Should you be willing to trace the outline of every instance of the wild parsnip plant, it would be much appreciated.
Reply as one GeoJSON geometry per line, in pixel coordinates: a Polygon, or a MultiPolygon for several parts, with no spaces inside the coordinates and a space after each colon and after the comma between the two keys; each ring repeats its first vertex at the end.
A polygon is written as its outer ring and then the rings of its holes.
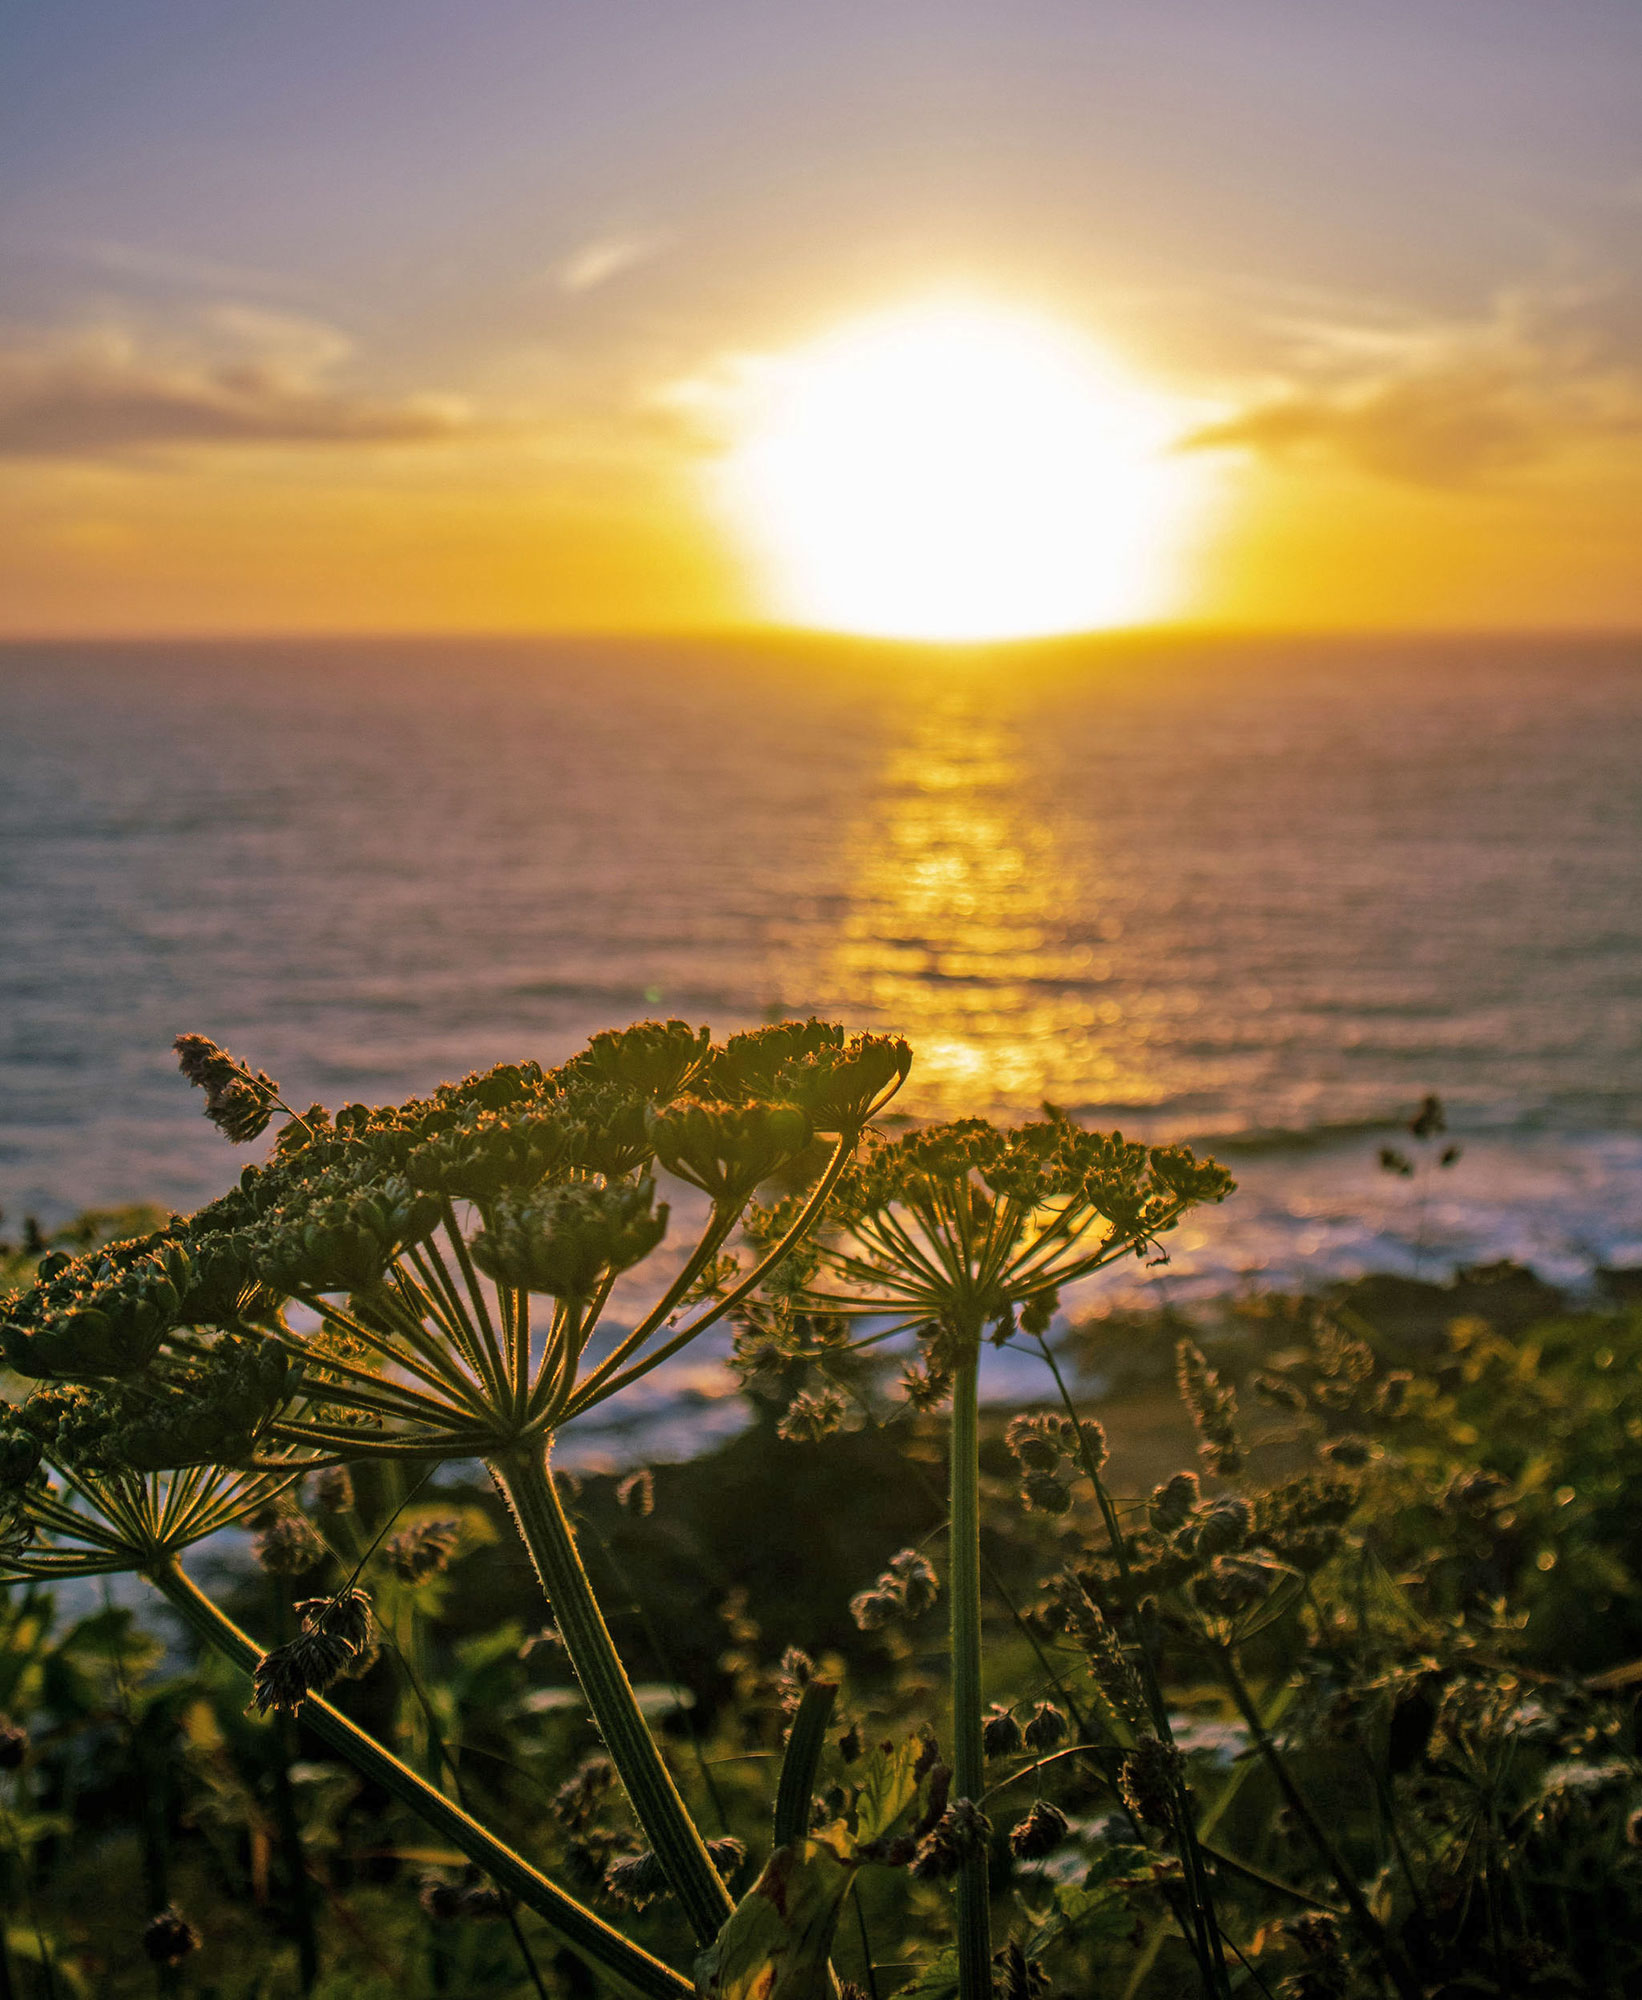
{"type": "MultiPolygon", "coordinates": [[[[916,1332],[922,1352],[906,1383],[913,1400],[926,1405],[950,1399],[948,1594],[950,1608],[952,1799],[939,1830],[955,1876],[959,1987],[963,2000],[981,2000],[993,1986],[987,1820],[981,1807],[986,1752],[982,1668],[979,1437],[979,1372],[983,1345],[1046,1332],[1063,1289],[1124,1256],[1144,1256],[1197,1203],[1222,1200],[1232,1185],[1225,1171],[1179,1147],[1153,1148],[1083,1131],[1061,1116],[1053,1116],[1008,1132],[976,1119],[959,1121],[872,1143],[842,1177],[800,1297],[778,1296],[757,1335],[779,1343],[782,1325],[817,1313],[884,1320],[870,1340],[916,1332]]],[[[1199,1940],[1207,1971],[1213,1950],[1207,1934],[1199,1940]]]]}
{"type": "MultiPolygon", "coordinates": [[[[676,1021],[604,1035],[559,1070],[507,1065],[399,1107],[290,1110],[272,1080],[193,1036],[178,1051],[214,1122],[242,1141],[282,1119],[271,1157],[217,1203],[125,1242],[34,1246],[34,1281],[0,1301],[0,1354],[27,1391],[0,1410],[0,1573],[23,1589],[128,1570],[149,1579],[199,1641],[253,1680],[249,1734],[296,1719],[442,1841],[415,1908],[431,1991],[535,1993],[586,1977],[544,1967],[519,1921],[531,1914],[602,1982],[658,2000],[822,2000],[842,1977],[878,2000],[1033,2000],[1050,1990],[1360,2000],[1466,1991],[1536,2000],[1631,1991],[1642,1972],[1642,1763],[1627,1703],[1642,1679],[1642,1587],[1628,1542],[1642,1479],[1642,1323],[1578,1315],[1525,1336],[1473,1317],[1402,1336],[1345,1302],[1244,1312],[1244,1351],[1177,1342],[1175,1384],[1196,1435],[1196,1464],[1126,1497],[1050,1331],[1066,1289],[1123,1256],[1156,1257],[1183,1214],[1230,1191],[1216,1165],[1047,1117],[1009,1132],[972,1120],[882,1138],[870,1126],[908,1067],[905,1045],[796,1022],[718,1045],[676,1021]],[[689,1788],[720,1820],[707,1839],[648,1726],[581,1558],[573,1484],[549,1465],[558,1432],[724,1322],[769,1420],[772,1491],[795,1454],[873,1447],[928,1530],[875,1542],[837,1606],[851,1637],[809,1655],[729,1602],[716,1717],[704,1712],[689,1788]],[[448,1490],[481,1462],[525,1543],[553,1617],[532,1639],[464,1587],[478,1500],[448,1490]],[[182,1564],[186,1551],[233,1522],[254,1524],[270,1643],[260,1646],[182,1564]],[[529,1834],[507,1843],[470,1808],[471,1734],[501,1729],[514,1780],[543,1790],[529,1834]],[[565,1649],[599,1738],[531,1721],[526,1663],[565,1649]],[[1013,1417],[981,1407],[989,1344],[1039,1358],[1052,1395],[1013,1417]],[[385,1643],[400,1706],[373,1729],[351,1716],[385,1643]],[[671,1245],[661,1176],[696,1189],[689,1240],[671,1245]],[[479,1636],[426,1649],[452,1588],[479,1636]],[[680,1965],[671,1911],[695,1934],[701,1957],[680,1965]],[[945,1458],[945,1499],[923,1470],[945,1458]]],[[[50,1876],[69,1680],[39,1672],[43,1598],[21,1597],[0,1694],[43,1728],[0,1715],[0,1871],[33,1915],[0,1927],[0,1988],[30,2000],[72,1983],[37,1889],[50,1876]]],[[[220,1785],[284,1856],[302,1989],[327,1992],[288,1735],[265,1758],[272,1804],[220,1785]]],[[[185,1991],[210,1921],[174,1904],[152,1813],[145,1959],[162,1991],[185,1991]]],[[[622,1502],[652,1585],[686,1547],[665,1495],[714,1478],[712,1460],[626,1480],[622,1502]]],[[[711,1575],[789,1529],[814,1561],[817,1535],[771,1505],[694,1554],[711,1575]]],[[[137,1754],[135,1677],[155,1672],[152,1652],[111,1668],[116,1733],[137,1754]]],[[[128,1615],[111,1609],[64,1643],[76,1660],[128,1615]]],[[[1468,1278],[1470,1302],[1512,1290],[1468,1278]]]]}
{"type": "MultiPolygon", "coordinates": [[[[643,1718],[589,1583],[547,1461],[556,1432],[685,1348],[770,1274],[814,1223],[870,1120],[907,1075],[907,1045],[808,1021],[738,1035],[722,1046],[677,1021],[602,1034],[560,1070],[510,1064],[398,1107],[291,1110],[273,1082],[195,1034],[178,1039],[179,1062],[225,1136],[247,1142],[285,1112],[273,1158],[215,1204],[150,1236],[75,1259],[63,1253],[43,1259],[36,1285],[9,1309],[0,1354],[18,1375],[82,1386],[18,1418],[79,1464],[133,1471],[225,1463],[268,1469],[377,1459],[484,1460],[507,1500],[608,1748],[665,1875],[703,1944],[717,1935],[731,1901],[643,1718]],[[707,1196],[697,1240],[630,1326],[601,1324],[616,1284],[662,1245],[670,1218],[654,1187],[657,1164],[707,1196]],[[784,1234],[739,1278],[726,1275],[728,1248],[756,1188],[820,1140],[831,1140],[826,1162],[784,1234]]],[[[352,1605],[341,1599],[259,1669],[259,1692],[276,1707],[298,1704],[345,1664],[352,1605]]]]}

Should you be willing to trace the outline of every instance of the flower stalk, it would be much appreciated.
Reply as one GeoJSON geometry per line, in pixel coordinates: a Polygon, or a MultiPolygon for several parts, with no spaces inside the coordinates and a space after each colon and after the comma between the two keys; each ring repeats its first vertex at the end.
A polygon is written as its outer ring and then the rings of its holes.
{"type": "MultiPolygon", "coordinates": [[[[948,1575],[951,1645],[952,1759],[954,1796],[979,1804],[985,1790],[983,1739],[978,1389],[979,1335],[959,1353],[954,1374],[950,1437],[950,1529],[948,1575]]],[[[985,1844],[966,1848],[956,1879],[955,1896],[960,2000],[989,2000],[992,1992],[989,1855],[985,1844]]]]}
{"type": "MultiPolygon", "coordinates": [[[[692,1984],[589,1911],[325,1700],[310,1696],[299,1711],[302,1723],[408,1809],[449,1840],[478,1867],[543,1919],[572,1949],[625,1990],[646,2000],[688,2000],[692,1984]]],[[[154,1563],[145,1573],[191,1631],[250,1675],[262,1657],[262,1649],[194,1584],[173,1557],[154,1563]]]]}
{"type": "Polygon", "coordinates": [[[491,1460],[491,1472],[525,1543],[600,1735],[669,1883],[700,1943],[709,1944],[734,1906],[666,1766],[616,1650],[585,1569],[544,1450],[523,1449],[491,1460]]]}

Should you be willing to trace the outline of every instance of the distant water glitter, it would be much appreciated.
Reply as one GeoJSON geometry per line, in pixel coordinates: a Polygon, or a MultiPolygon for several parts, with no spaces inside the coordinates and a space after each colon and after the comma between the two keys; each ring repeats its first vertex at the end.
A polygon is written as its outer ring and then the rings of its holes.
{"type": "Polygon", "coordinates": [[[0,648],[0,1198],[8,1224],[136,1198],[187,1207],[221,1189],[242,1161],[205,1126],[167,1051],[179,1029],[203,1029],[281,1077],[294,1102],[392,1099],[505,1057],[562,1058],[596,1028],[666,1012],[726,1030],[809,1010],[908,1033],[920,1053],[905,1110],[1023,1116],[1048,1097],[1085,1121],[1221,1147],[1244,1187],[1180,1237],[1168,1282],[1195,1290],[1296,1274],[1518,1256],[1559,1279],[1642,1257],[1642,646],[1626,640],[1283,641],[1112,640],[969,655],[796,641],[408,642],[0,648]],[[1446,1099],[1464,1157],[1421,1189],[1378,1172],[1376,1152],[1427,1090],[1446,1099]]]}

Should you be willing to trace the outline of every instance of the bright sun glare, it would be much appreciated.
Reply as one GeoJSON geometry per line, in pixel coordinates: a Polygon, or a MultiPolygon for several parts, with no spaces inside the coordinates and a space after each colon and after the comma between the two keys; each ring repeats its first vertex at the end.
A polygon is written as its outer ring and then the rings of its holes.
{"type": "Polygon", "coordinates": [[[1193,513],[1201,476],[1194,462],[1168,451],[1181,428],[1179,414],[1080,336],[1026,312],[944,302],[863,319],[769,365],[724,474],[726,503],[762,565],[779,612],[799,623],[864,634],[945,642],[1038,636],[1135,622],[1167,608],[1183,531],[1193,513]]]}

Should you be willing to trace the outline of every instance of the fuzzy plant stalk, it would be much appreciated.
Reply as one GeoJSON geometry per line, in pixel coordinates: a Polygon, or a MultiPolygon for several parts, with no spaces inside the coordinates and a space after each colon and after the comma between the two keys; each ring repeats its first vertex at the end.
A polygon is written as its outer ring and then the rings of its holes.
{"type": "MultiPolygon", "coordinates": [[[[289,1113],[267,1165],[245,1170],[238,1189],[151,1237],[77,1259],[48,1259],[33,1290],[10,1302],[0,1353],[18,1373],[98,1387],[104,1458],[140,1466],[480,1459],[492,1468],[530,1552],[601,1735],[667,1879],[703,1943],[713,1938],[730,1902],[640,1711],[597,1604],[547,1469],[557,1432],[683,1350],[769,1279],[813,1227],[873,1116],[902,1084],[911,1060],[906,1044],[813,1022],[776,1025],[719,1044],[679,1021],[603,1033],[559,1069],[507,1064],[400,1106],[289,1113]],[[656,1199],[658,1169],[706,1196],[698,1236],[626,1325],[606,1323],[611,1298],[643,1291],[641,1268],[669,1235],[669,1207],[656,1199]],[[820,1153],[824,1163],[775,1241],[760,1240],[747,1268],[731,1245],[757,1189],[820,1153]]],[[[284,1106],[276,1084],[197,1035],[178,1042],[183,1072],[206,1092],[206,1113],[233,1139],[254,1138],[284,1106]]]]}
{"type": "MultiPolygon", "coordinates": [[[[1129,1559],[1126,1538],[1111,1494],[1102,1476],[1102,1455],[1080,1418],[1067,1381],[1044,1332],[1035,1335],[1036,1346],[1051,1375],[1066,1418],[1066,1436],[1075,1440],[1075,1459],[1095,1496],[1126,1612],[1140,1639],[1138,1681],[1143,1695],[1146,1720],[1162,1744],[1173,1750],[1173,1728],[1161,1675],[1153,1623],[1145,1611],[1129,1559]]],[[[1197,1963],[1206,1993],[1228,1999],[1230,1986],[1220,1930],[1192,1800],[1182,1771],[1173,1767],[1166,1778],[1185,1882],[1185,1910],[1181,1918],[1182,1934],[1197,1963]]]]}
{"type": "MultiPolygon", "coordinates": [[[[989,1828],[978,1806],[984,1791],[978,1403],[982,1345],[1046,1331],[1063,1288],[1123,1256],[1146,1252],[1195,1203],[1221,1200],[1232,1185],[1223,1170],[1181,1148],[1152,1149],[1085,1131],[1058,1115],[1005,1132],[980,1119],[959,1121],[869,1145],[843,1177],[805,1302],[811,1310],[879,1321],[858,1346],[916,1332],[923,1353],[903,1379],[913,1404],[931,1408],[950,1398],[949,1577],[954,1791],[946,1849],[958,1858],[955,1895],[960,2000],[989,2000],[992,1990],[988,1874],[989,1828]]],[[[1051,1471],[1027,1478],[1027,1494],[1058,1511],[1069,1502],[1051,1471]]],[[[1066,1450],[1057,1430],[1049,1455],[1052,1463],[1066,1450]]]]}
{"type": "Polygon", "coordinates": [[[492,1474],[517,1524],[613,1766],[621,1775],[632,1806],[698,1938],[705,1944],[718,1934],[733,1905],[638,1704],[588,1576],[545,1451],[529,1448],[491,1461],[492,1474]]]}
{"type": "MultiPolygon", "coordinates": [[[[647,2000],[680,2000],[694,1991],[689,1982],[572,1898],[452,1800],[321,1697],[309,1695],[298,1711],[302,1724],[436,1832],[539,1917],[578,1956],[623,1989],[647,2000]]],[[[194,1634],[252,1677],[264,1659],[264,1651],[211,1600],[174,1560],[158,1563],[145,1574],[194,1634]]]]}
{"type": "MultiPolygon", "coordinates": [[[[977,1336],[955,1356],[950,1431],[950,1524],[948,1570],[952,1719],[951,1731],[953,1782],[957,1797],[979,1802],[986,1788],[984,1772],[979,1461],[979,1340],[977,1336]]],[[[955,1883],[955,1910],[962,1992],[967,1997],[990,1992],[992,1961],[988,1848],[984,1841],[966,1845],[955,1883]]]]}

